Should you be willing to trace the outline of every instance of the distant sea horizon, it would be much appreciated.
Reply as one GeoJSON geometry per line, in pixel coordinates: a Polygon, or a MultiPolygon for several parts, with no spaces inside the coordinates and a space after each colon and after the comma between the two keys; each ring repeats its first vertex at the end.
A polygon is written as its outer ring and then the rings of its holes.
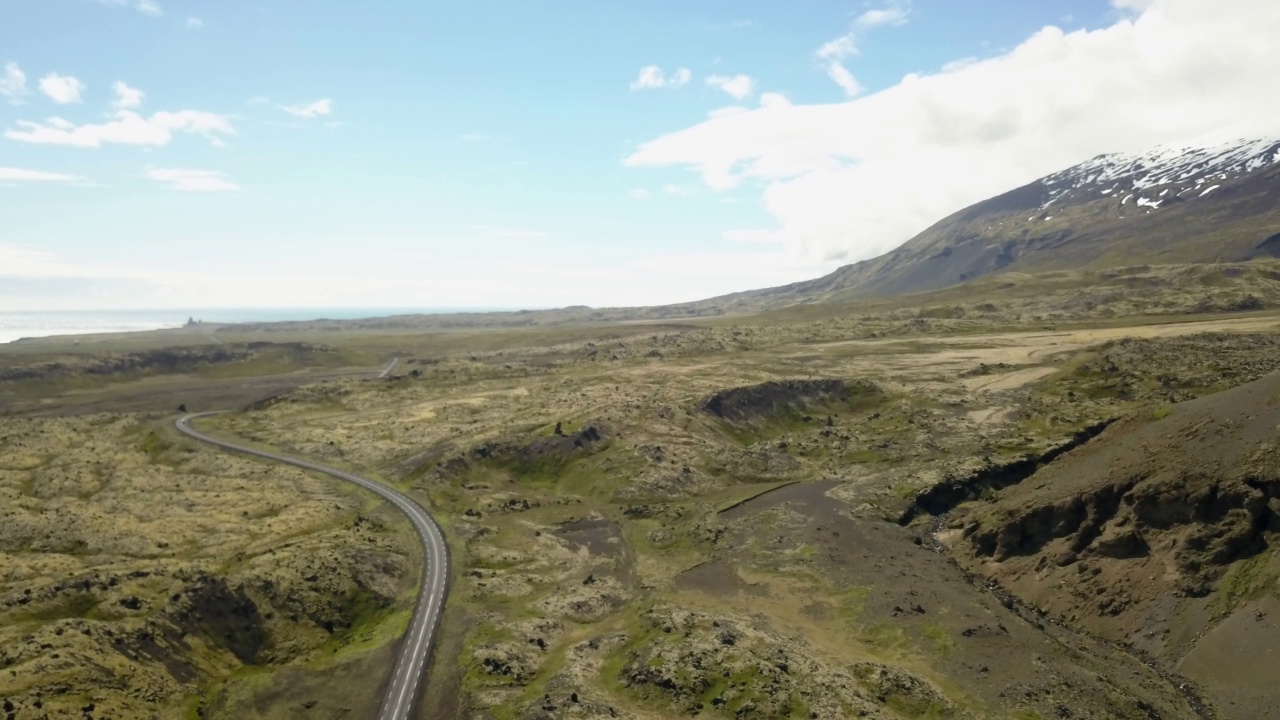
{"type": "Polygon", "coordinates": [[[299,308],[186,308],[162,309],[65,310],[0,311],[0,345],[24,338],[148,331],[183,327],[190,318],[214,324],[236,323],[302,321],[324,319],[349,320],[411,314],[438,314],[472,312],[497,312],[514,311],[522,308],[484,307],[303,307],[299,308]]]}

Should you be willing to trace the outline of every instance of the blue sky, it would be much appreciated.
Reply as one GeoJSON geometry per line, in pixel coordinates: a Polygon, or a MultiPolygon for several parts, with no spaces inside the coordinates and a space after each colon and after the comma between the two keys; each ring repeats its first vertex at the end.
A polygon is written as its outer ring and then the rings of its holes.
{"type": "MultiPolygon", "coordinates": [[[[1070,74],[1092,57],[1125,68],[1108,44],[1132,44],[1146,21],[1152,38],[1174,32],[1153,18],[1192,1],[1086,0],[1069,4],[1018,1],[754,2],[220,2],[185,0],[9,0],[0,14],[0,309],[183,306],[498,306],[605,305],[671,302],[811,277],[893,247],[946,212],[1096,153],[1211,129],[1222,119],[1208,116],[1154,132],[1146,125],[1110,136],[1087,125],[1064,129],[1036,119],[1033,105],[1005,152],[1038,157],[971,181],[962,154],[990,151],[992,123],[951,106],[959,94],[1018,97],[1021,67],[1070,74]],[[876,166],[901,167],[935,157],[952,184],[926,194],[938,202],[894,202],[859,194],[876,166]],[[868,138],[925,107],[948,107],[957,138],[925,142],[920,131],[890,157],[846,145],[844,136],[868,138]],[[1059,149],[1037,154],[1024,136],[1059,149]]],[[[1101,80],[1083,79],[1081,90],[1112,113],[1132,113],[1132,99],[1112,103],[1101,80]]],[[[1240,1],[1242,26],[1270,28],[1266,3],[1240,1]]],[[[1189,76],[1168,80],[1185,94],[1198,89],[1189,76]]]]}

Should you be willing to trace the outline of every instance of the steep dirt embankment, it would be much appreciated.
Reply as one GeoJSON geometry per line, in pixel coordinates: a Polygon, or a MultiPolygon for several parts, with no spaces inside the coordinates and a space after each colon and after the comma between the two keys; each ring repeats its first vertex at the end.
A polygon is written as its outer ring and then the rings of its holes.
{"type": "Polygon", "coordinates": [[[1275,550],[1280,531],[1280,375],[1272,375],[1247,385],[1117,423],[1095,440],[1071,452],[1018,485],[1006,488],[994,503],[963,506],[940,537],[953,545],[962,564],[991,577],[1028,601],[1089,630],[1137,646],[1202,685],[1226,718],[1280,717],[1280,666],[1268,657],[1280,639],[1280,602],[1277,598],[1280,556],[1275,550]]]}

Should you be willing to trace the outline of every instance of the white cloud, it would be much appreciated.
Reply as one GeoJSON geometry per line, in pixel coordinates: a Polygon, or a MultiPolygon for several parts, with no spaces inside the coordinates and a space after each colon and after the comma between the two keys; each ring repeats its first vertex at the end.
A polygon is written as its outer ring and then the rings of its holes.
{"type": "Polygon", "coordinates": [[[165,183],[172,189],[181,191],[208,192],[236,191],[242,188],[227,179],[225,173],[201,170],[179,169],[166,169],[150,168],[145,172],[148,178],[165,183]]]}
{"type": "Polygon", "coordinates": [[[865,89],[849,68],[845,61],[859,54],[858,40],[860,35],[878,27],[906,24],[911,8],[911,0],[892,0],[883,7],[866,11],[855,20],[851,29],[845,35],[826,42],[815,51],[815,56],[819,60],[827,75],[850,98],[860,95],[865,89]]]}
{"type": "Polygon", "coordinates": [[[328,116],[332,113],[333,101],[329,99],[322,99],[308,104],[294,105],[284,105],[278,108],[293,116],[305,119],[311,119],[322,116],[328,116]]]}
{"type": "Polygon", "coordinates": [[[174,134],[179,132],[203,135],[215,145],[221,145],[223,136],[236,135],[227,116],[201,111],[158,112],[146,118],[133,111],[118,110],[111,121],[99,124],[76,125],[61,118],[52,118],[43,124],[29,121],[17,121],[17,129],[8,129],[3,135],[10,140],[35,144],[60,145],[78,147],[99,147],[105,144],[164,146],[171,142],[174,134]]]}
{"type": "Polygon", "coordinates": [[[15,62],[7,62],[3,68],[4,72],[0,79],[0,94],[8,98],[11,103],[21,103],[20,97],[29,93],[26,83],[26,75],[15,62]]]}
{"type": "Polygon", "coordinates": [[[762,107],[786,107],[791,105],[790,101],[783,95],[779,93],[767,93],[761,93],[760,102],[762,107]]]}
{"type": "Polygon", "coordinates": [[[113,84],[113,91],[116,96],[113,106],[118,110],[123,109],[136,108],[142,104],[142,100],[145,95],[143,91],[131,87],[122,81],[118,81],[113,84]]]}
{"type": "Polygon", "coordinates": [[[718,88],[737,100],[743,100],[755,93],[755,82],[751,77],[744,74],[739,74],[732,76],[714,75],[708,76],[705,80],[707,85],[718,88]]]}
{"type": "Polygon", "coordinates": [[[650,191],[643,189],[634,189],[629,192],[629,198],[636,200],[647,200],[650,196],[650,191]]]}
{"type": "Polygon", "coordinates": [[[642,68],[639,72],[637,77],[630,85],[631,90],[657,89],[664,88],[677,88],[688,84],[692,78],[692,72],[687,68],[679,68],[669,76],[659,66],[651,65],[642,68]]]}
{"type": "MultiPolygon", "coordinates": [[[[856,25],[866,28],[901,25],[906,23],[911,10],[911,0],[895,0],[884,7],[869,10],[860,15],[855,22],[856,25]]],[[[1126,0],[1132,2],[1136,0],[1126,0]]]]}
{"type": "Polygon", "coordinates": [[[202,18],[196,17],[191,17],[186,20],[185,24],[186,28],[195,30],[202,29],[205,23],[202,18]]]}
{"type": "Polygon", "coordinates": [[[659,66],[646,66],[640,70],[636,80],[632,81],[630,90],[651,89],[662,88],[666,83],[665,73],[659,66]]]}
{"type": "Polygon", "coordinates": [[[833,61],[829,64],[827,69],[828,77],[840,87],[848,97],[855,97],[860,94],[864,89],[862,85],[842,63],[833,61]]]}
{"type": "Polygon", "coordinates": [[[151,16],[159,16],[163,14],[162,8],[152,0],[97,0],[100,4],[119,7],[130,7],[143,14],[151,16]]]}
{"type": "Polygon", "coordinates": [[[14,168],[0,167],[0,182],[74,182],[83,181],[84,177],[69,174],[14,168]]]}
{"type": "Polygon", "coordinates": [[[692,193],[687,189],[671,183],[668,183],[663,186],[663,190],[667,195],[676,196],[687,196],[692,193]]]}
{"type": "Polygon", "coordinates": [[[855,55],[858,53],[857,46],[854,37],[850,34],[829,41],[821,46],[815,53],[818,58],[824,60],[843,60],[855,55]]]}
{"type": "Polygon", "coordinates": [[[851,33],[839,38],[829,41],[823,45],[815,52],[815,56],[824,64],[828,77],[840,87],[851,98],[861,93],[862,87],[845,65],[844,60],[858,53],[855,37],[851,33]]]}
{"type": "Polygon", "coordinates": [[[1138,17],[1123,17],[1107,28],[1066,33],[1052,26],[1039,31],[1005,54],[925,76],[910,75],[882,92],[838,104],[792,105],[771,96],[762,97],[760,109],[718,116],[644,144],[625,162],[632,167],[693,167],[712,189],[733,188],[748,180],[762,188],[762,198],[789,250],[813,263],[861,260],[890,250],[948,214],[1104,152],[1135,151],[1216,131],[1237,135],[1280,135],[1280,93],[1275,92],[1274,68],[1280,66],[1280,4],[1267,0],[1231,0],[1210,4],[1197,0],[1157,0],[1138,17]]]}
{"type": "Polygon", "coordinates": [[[41,92],[58,104],[78,103],[85,88],[84,83],[72,76],[63,76],[56,73],[49,73],[38,82],[41,92]]]}

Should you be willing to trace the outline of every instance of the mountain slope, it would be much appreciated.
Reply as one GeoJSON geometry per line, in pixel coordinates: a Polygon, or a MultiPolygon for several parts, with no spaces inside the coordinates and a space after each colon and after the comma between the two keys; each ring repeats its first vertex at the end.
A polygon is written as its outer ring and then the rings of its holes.
{"type": "Polygon", "coordinates": [[[1226,391],[1170,406],[1153,415],[1131,417],[1108,428],[1101,436],[1042,468],[1026,480],[1001,491],[990,503],[975,503],[956,512],[946,534],[963,566],[994,580],[1033,605],[1100,636],[1134,646],[1197,683],[1229,719],[1280,718],[1280,669],[1268,655],[1280,638],[1280,556],[1276,543],[1280,524],[1280,375],[1274,375],[1226,391]]]}
{"type": "Polygon", "coordinates": [[[772,305],[828,299],[840,300],[919,292],[948,286],[1006,269],[1027,272],[1126,265],[1239,261],[1262,257],[1280,257],[1280,138],[1206,146],[1162,147],[1143,154],[1106,154],[957,212],[886,255],[844,267],[815,280],[703,301],[733,304],[751,301],[772,305]]]}

